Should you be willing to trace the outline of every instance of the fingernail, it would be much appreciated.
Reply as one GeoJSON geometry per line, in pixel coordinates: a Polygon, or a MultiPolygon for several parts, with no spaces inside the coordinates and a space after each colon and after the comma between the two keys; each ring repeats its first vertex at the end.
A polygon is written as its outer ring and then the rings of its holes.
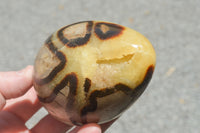
{"type": "Polygon", "coordinates": [[[81,129],[76,133],[101,133],[101,129],[98,127],[94,126],[92,127],[86,127],[81,129]]]}
{"type": "Polygon", "coordinates": [[[19,75],[23,75],[25,70],[27,69],[25,68],[23,69],[22,69],[18,71],[16,71],[16,74],[19,75]]]}

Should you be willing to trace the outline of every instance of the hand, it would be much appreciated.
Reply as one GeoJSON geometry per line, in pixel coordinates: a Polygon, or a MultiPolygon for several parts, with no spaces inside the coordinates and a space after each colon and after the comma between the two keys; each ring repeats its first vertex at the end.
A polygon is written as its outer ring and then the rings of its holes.
{"type": "MultiPolygon", "coordinates": [[[[29,129],[25,126],[25,122],[39,109],[41,108],[41,104],[39,102],[37,98],[37,96],[32,85],[32,78],[33,68],[32,66],[28,66],[28,67],[20,71],[16,72],[0,72],[0,111],[1,109],[0,116],[0,133],[64,133],[72,127],[70,126],[69,126],[56,120],[52,117],[48,115],[44,118],[35,126],[31,129],[29,129]]],[[[100,133],[106,130],[114,121],[101,125],[98,125],[94,123],[84,125],[84,126],[80,127],[76,127],[71,133],[100,133]]]]}

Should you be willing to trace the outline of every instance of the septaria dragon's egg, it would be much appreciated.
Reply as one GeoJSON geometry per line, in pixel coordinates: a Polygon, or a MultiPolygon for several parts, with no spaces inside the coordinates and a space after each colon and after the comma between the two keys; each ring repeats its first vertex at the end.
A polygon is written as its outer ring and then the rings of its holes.
{"type": "Polygon", "coordinates": [[[72,125],[82,125],[82,124],[95,122],[100,124],[107,122],[120,116],[122,112],[126,110],[144,91],[152,76],[154,69],[156,57],[155,52],[150,42],[141,34],[131,29],[114,23],[98,21],[84,21],[65,26],[54,33],[48,38],[40,50],[36,58],[34,68],[34,86],[40,101],[49,112],[53,116],[64,123],[72,125]]]}

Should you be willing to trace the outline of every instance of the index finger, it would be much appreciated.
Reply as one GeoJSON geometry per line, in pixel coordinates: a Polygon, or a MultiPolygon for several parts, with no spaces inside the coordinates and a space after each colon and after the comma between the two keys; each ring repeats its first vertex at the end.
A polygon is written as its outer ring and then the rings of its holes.
{"type": "Polygon", "coordinates": [[[5,104],[5,100],[8,99],[15,98],[21,96],[27,92],[27,90],[31,88],[32,84],[32,79],[33,67],[31,66],[29,66],[24,69],[20,71],[4,72],[0,72],[0,110],[2,109],[5,104]]]}

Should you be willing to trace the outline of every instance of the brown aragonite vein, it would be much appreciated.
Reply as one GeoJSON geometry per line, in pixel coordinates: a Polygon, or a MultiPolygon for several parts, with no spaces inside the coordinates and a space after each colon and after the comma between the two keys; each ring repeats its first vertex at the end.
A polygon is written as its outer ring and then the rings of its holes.
{"type": "Polygon", "coordinates": [[[50,95],[47,97],[39,97],[38,95],[39,100],[44,103],[49,103],[53,101],[56,97],[59,92],[60,91],[64,88],[69,84],[69,90],[70,88],[69,93],[67,98],[68,102],[67,107],[71,108],[70,107],[74,102],[75,99],[74,98],[76,94],[78,83],[78,79],[75,73],[71,73],[67,75],[66,75],[60,83],[56,85],[56,86],[51,94],[52,95],[50,95]]]}
{"type": "Polygon", "coordinates": [[[43,85],[48,83],[52,81],[57,74],[58,73],[65,67],[67,60],[65,56],[62,52],[58,51],[58,49],[56,48],[51,40],[52,36],[50,36],[46,41],[46,43],[45,43],[48,48],[60,61],[59,65],[58,65],[52,70],[48,76],[42,79],[35,79],[36,83],[39,85],[43,85]]]}
{"type": "Polygon", "coordinates": [[[116,37],[122,34],[122,33],[124,29],[125,28],[119,25],[115,24],[114,24],[103,22],[98,22],[100,23],[96,23],[95,28],[94,30],[96,35],[99,39],[104,40],[110,39],[114,37],[116,37]]]}
{"type": "Polygon", "coordinates": [[[88,41],[90,40],[91,34],[93,23],[92,21],[85,21],[77,23],[71,25],[65,26],[67,27],[64,27],[57,32],[57,36],[62,43],[68,47],[73,48],[81,46],[87,44],[88,41]],[[76,24],[80,24],[78,23],[87,23],[86,30],[84,37],[78,37],[74,39],[66,38],[63,32],[65,31],[63,30],[67,30],[67,28],[76,24]]]}
{"type": "Polygon", "coordinates": [[[88,99],[89,99],[89,103],[81,110],[82,121],[83,123],[87,123],[87,121],[86,116],[88,112],[94,112],[97,108],[97,98],[101,98],[108,95],[112,94],[116,92],[121,91],[125,94],[131,97],[132,97],[132,101],[138,100],[136,99],[143,93],[151,78],[154,70],[154,66],[152,65],[150,66],[149,66],[146,73],[142,83],[135,88],[136,89],[131,89],[131,88],[121,83],[118,84],[111,88],[107,88],[99,90],[95,90],[92,92],[91,93],[88,99]]]}

